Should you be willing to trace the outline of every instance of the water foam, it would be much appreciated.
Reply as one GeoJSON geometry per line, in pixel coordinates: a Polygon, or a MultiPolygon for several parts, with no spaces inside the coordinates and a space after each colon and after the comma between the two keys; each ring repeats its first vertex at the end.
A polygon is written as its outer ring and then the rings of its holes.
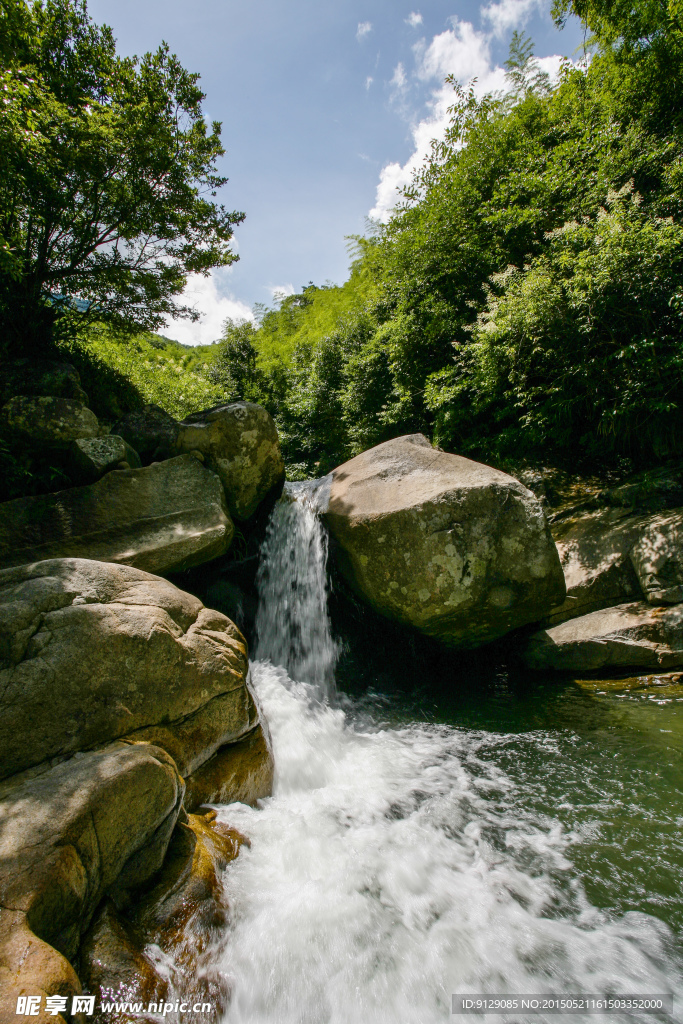
{"type": "MultiPolygon", "coordinates": [[[[348,698],[341,707],[332,700],[335,653],[326,606],[326,538],[316,514],[316,485],[291,486],[273,514],[259,574],[258,657],[252,664],[252,679],[272,734],[276,768],[273,796],[254,809],[238,803],[219,809],[219,818],[247,834],[251,841],[223,877],[231,920],[207,958],[207,983],[220,977],[230,996],[224,1024],[433,1024],[451,1019],[452,992],[610,993],[683,991],[671,933],[665,924],[643,913],[610,914],[591,906],[572,860],[573,844],[581,840],[564,828],[553,813],[552,782],[564,793],[567,764],[555,734],[540,731],[518,735],[418,724],[402,728],[381,727],[363,705],[358,715],[348,698]],[[550,781],[544,796],[544,779],[530,778],[529,766],[538,762],[550,781]]],[[[612,1015],[607,1021],[639,1019],[612,1015]]],[[[528,1019],[517,1015],[486,1020],[528,1019]]]]}
{"type": "MultiPolygon", "coordinates": [[[[259,810],[236,804],[220,810],[220,817],[251,836],[252,844],[229,869],[224,880],[232,917],[218,965],[233,992],[225,1020],[231,1024],[389,1024],[397,1021],[424,1024],[450,1019],[452,992],[644,992],[683,991],[669,951],[670,937],[667,927],[645,914],[629,913],[617,920],[591,907],[571,869],[570,838],[553,818],[519,807],[516,781],[491,756],[505,739],[493,734],[418,726],[398,730],[356,731],[339,709],[311,704],[309,691],[269,663],[255,663],[252,675],[272,731],[277,770],[274,795],[259,810]]],[[[547,743],[547,736],[529,742],[547,743]]]]}

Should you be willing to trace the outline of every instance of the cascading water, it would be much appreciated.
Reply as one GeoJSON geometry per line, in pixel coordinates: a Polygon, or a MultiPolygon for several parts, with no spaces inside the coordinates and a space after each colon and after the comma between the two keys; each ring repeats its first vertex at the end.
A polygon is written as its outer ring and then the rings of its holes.
{"type": "Polygon", "coordinates": [[[308,683],[317,689],[321,697],[330,699],[334,693],[334,671],[337,658],[337,646],[332,638],[327,610],[327,536],[317,513],[325,481],[286,484],[284,497],[278,503],[271,518],[263,546],[257,584],[260,599],[256,619],[257,640],[254,655],[257,660],[266,660],[285,669],[292,679],[308,683]]]}
{"type": "MultiPolygon", "coordinates": [[[[562,703],[524,704],[519,725],[506,731],[410,721],[392,725],[354,713],[351,700],[342,708],[310,697],[312,685],[330,695],[336,655],[327,617],[325,579],[326,546],[310,487],[292,488],[274,512],[259,575],[258,644],[251,674],[272,733],[276,767],[274,795],[255,810],[238,803],[219,809],[219,817],[248,835],[252,843],[224,873],[230,921],[213,956],[212,971],[220,974],[230,997],[224,1024],[431,1024],[451,1020],[452,993],[675,993],[683,998],[681,947],[672,923],[680,925],[680,873],[683,866],[680,744],[663,733],[680,732],[679,695],[643,705],[623,703],[634,696],[569,690],[562,703]],[[539,725],[541,706],[557,722],[539,725]],[[630,710],[640,714],[636,743],[630,710]]],[[[514,1014],[475,1018],[490,1021],[557,1021],[556,1016],[514,1014]]],[[[681,1018],[677,1009],[674,1018],[612,1012],[600,1018],[608,1022],[681,1018]]],[[[597,1019],[577,1013],[569,1021],[597,1019]]]]}

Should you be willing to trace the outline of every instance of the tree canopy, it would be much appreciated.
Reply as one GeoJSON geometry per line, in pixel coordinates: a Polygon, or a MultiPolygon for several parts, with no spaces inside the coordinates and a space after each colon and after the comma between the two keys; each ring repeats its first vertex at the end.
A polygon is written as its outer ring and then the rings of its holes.
{"type": "Polygon", "coordinates": [[[217,162],[224,152],[220,139],[221,124],[204,122],[198,75],[186,71],[165,44],[139,58],[119,57],[110,28],[93,24],[83,0],[0,0],[0,300],[0,346],[15,353],[40,350],[51,342],[56,321],[76,329],[97,320],[125,332],[159,329],[168,315],[195,318],[197,312],[177,301],[189,273],[204,273],[237,259],[229,246],[234,227],[245,216],[218,205],[214,198],[227,179],[218,173],[217,162]]]}
{"type": "Polygon", "coordinates": [[[515,33],[510,47],[507,95],[477,97],[473,90],[455,86],[450,126],[413,178],[389,222],[357,242],[356,260],[344,289],[303,290],[267,314],[248,339],[256,355],[253,373],[242,383],[276,415],[288,462],[304,475],[319,474],[361,450],[398,434],[422,431],[445,449],[504,465],[540,460],[564,465],[639,463],[683,454],[683,112],[683,47],[675,0],[580,0],[554,7],[558,22],[571,11],[583,17],[594,36],[587,59],[565,62],[554,85],[539,69],[529,40],[515,33]]]}

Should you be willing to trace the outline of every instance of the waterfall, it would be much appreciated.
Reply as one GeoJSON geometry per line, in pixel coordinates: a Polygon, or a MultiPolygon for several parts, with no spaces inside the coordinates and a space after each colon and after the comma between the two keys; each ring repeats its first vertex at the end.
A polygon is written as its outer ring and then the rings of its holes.
{"type": "MultiPolygon", "coordinates": [[[[683,1004],[683,958],[675,930],[681,862],[679,745],[661,743],[677,725],[677,708],[653,707],[655,746],[643,745],[643,709],[600,694],[605,720],[596,728],[594,703],[581,704],[570,686],[561,701],[551,687],[545,706],[556,717],[544,728],[535,702],[519,696],[520,717],[501,724],[499,699],[482,694],[480,708],[491,708],[490,729],[466,723],[387,720],[358,699],[333,700],[336,653],[327,610],[327,539],[319,517],[327,484],[323,482],[288,485],[270,520],[258,575],[259,603],[252,681],[271,734],[275,761],[274,794],[254,808],[238,802],[218,808],[218,818],[251,840],[222,874],[228,920],[204,948],[197,973],[172,991],[217,991],[226,995],[221,1024],[439,1024],[452,1019],[453,994],[584,994],[673,993],[683,1004]],[[643,877],[659,888],[651,904],[643,898],[643,877]]],[[[683,1014],[649,1016],[647,1011],[602,1015],[607,1024],[683,1019],[683,1014]]],[[[557,1016],[478,1015],[483,1024],[513,1020],[552,1024],[557,1016]]],[[[580,1012],[561,1019],[588,1024],[597,1018],[580,1012]]],[[[206,943],[189,922],[187,943],[206,943]]]]}
{"type": "Polygon", "coordinates": [[[288,484],[270,519],[257,576],[259,604],[256,620],[256,641],[254,657],[285,669],[292,680],[310,684],[321,698],[331,700],[334,695],[334,672],[339,649],[332,637],[327,606],[327,536],[319,517],[328,478],[318,481],[288,484]]]}

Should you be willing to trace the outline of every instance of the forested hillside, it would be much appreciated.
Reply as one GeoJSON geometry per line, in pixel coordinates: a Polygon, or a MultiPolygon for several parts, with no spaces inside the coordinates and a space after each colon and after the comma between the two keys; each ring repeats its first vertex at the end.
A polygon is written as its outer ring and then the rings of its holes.
{"type": "MultiPolygon", "coordinates": [[[[444,448],[493,462],[543,461],[563,465],[641,464],[679,454],[683,445],[683,288],[682,37],[680,12],[670,4],[635,2],[574,4],[594,39],[585,59],[566,63],[554,88],[539,70],[526,39],[514,36],[508,64],[509,94],[481,99],[454,86],[452,121],[445,141],[436,145],[390,222],[366,238],[357,238],[350,278],[343,288],[309,286],[260,316],[260,324],[228,324],[217,371],[227,394],[264,402],[277,418],[289,463],[303,475],[322,473],[361,450],[396,435],[421,430],[444,448]]],[[[568,5],[554,8],[558,24],[569,11],[568,5]]]]}
{"type": "Polygon", "coordinates": [[[454,84],[451,126],[416,175],[389,222],[351,240],[350,278],[341,285],[310,283],[272,308],[256,307],[254,322],[227,322],[221,343],[191,352],[154,334],[171,314],[195,317],[201,312],[176,305],[189,275],[233,262],[230,239],[243,214],[228,212],[207,198],[226,181],[216,173],[220,125],[204,122],[197,76],[187,73],[165,47],[137,61],[119,58],[109,29],[94,26],[81,0],[2,0],[0,25],[5,97],[0,113],[3,173],[0,189],[0,359],[62,355],[77,366],[97,414],[113,422],[124,409],[152,401],[179,418],[196,409],[239,397],[263,403],[276,418],[291,476],[319,475],[363,449],[398,435],[421,431],[445,449],[504,466],[540,463],[568,468],[640,467],[681,455],[683,447],[683,103],[681,0],[558,0],[553,11],[558,26],[572,13],[585,22],[587,46],[552,84],[536,63],[530,41],[515,33],[509,50],[507,94],[481,97],[454,84]]]}

